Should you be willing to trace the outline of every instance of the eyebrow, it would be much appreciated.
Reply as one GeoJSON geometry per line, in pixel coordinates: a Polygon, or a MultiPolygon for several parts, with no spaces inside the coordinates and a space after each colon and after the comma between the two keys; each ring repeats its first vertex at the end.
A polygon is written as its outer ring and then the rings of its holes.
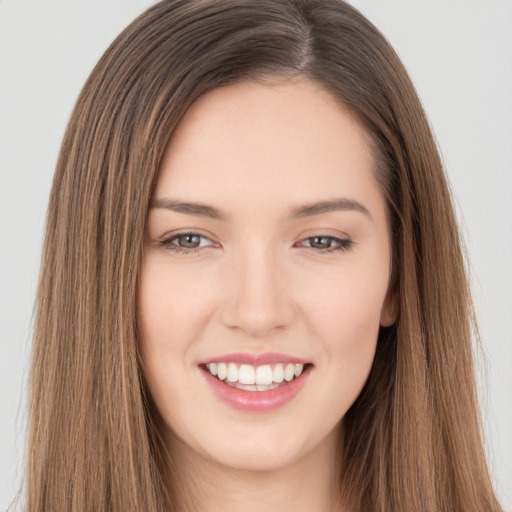
{"type": "MultiPolygon", "coordinates": [[[[305,204],[291,210],[288,217],[291,219],[298,219],[336,211],[356,211],[364,214],[371,218],[371,216],[367,208],[357,201],[350,199],[341,198],[305,204]]],[[[229,215],[221,210],[211,206],[199,203],[183,201],[167,198],[162,198],[155,201],[151,206],[152,208],[165,209],[184,214],[210,218],[225,221],[229,220],[229,215]]]]}
{"type": "Polygon", "coordinates": [[[357,201],[350,199],[341,198],[330,200],[307,204],[293,209],[290,213],[290,218],[302,218],[320,214],[338,211],[356,211],[364,214],[371,218],[371,216],[367,208],[357,201]]]}
{"type": "Polygon", "coordinates": [[[153,208],[165,209],[184,214],[210,218],[218,220],[228,220],[229,216],[217,208],[203,204],[183,201],[166,198],[162,198],[155,201],[151,206],[153,208]]]}

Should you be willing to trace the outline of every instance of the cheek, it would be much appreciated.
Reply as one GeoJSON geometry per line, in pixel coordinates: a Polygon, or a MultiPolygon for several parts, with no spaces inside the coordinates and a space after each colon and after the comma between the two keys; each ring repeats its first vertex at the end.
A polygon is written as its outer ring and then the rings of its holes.
{"type": "Polygon", "coordinates": [[[321,295],[311,296],[304,309],[309,311],[308,317],[310,324],[310,329],[316,331],[316,337],[321,345],[322,366],[327,369],[325,374],[326,382],[344,392],[338,398],[344,402],[344,407],[354,400],[364,384],[373,362],[380,325],[381,310],[387,291],[387,273],[385,267],[383,272],[376,272],[367,268],[360,271],[353,270],[349,273],[341,273],[330,280],[330,284],[321,295]]]}
{"type": "MultiPolygon", "coordinates": [[[[171,267],[164,256],[148,254],[142,268],[139,292],[138,312],[139,344],[144,375],[151,394],[160,412],[169,425],[173,417],[171,410],[189,407],[190,397],[185,396],[182,383],[191,378],[196,369],[193,363],[194,350],[201,339],[201,332],[211,309],[211,301],[208,295],[210,285],[186,272],[170,271],[171,267]]],[[[196,403],[200,403],[202,397],[193,397],[196,403]]]]}
{"type": "Polygon", "coordinates": [[[205,283],[204,275],[199,278],[184,271],[178,271],[169,264],[164,256],[148,254],[142,267],[139,291],[138,312],[139,344],[144,376],[152,397],[166,424],[178,431],[184,428],[181,424],[184,418],[191,413],[190,403],[201,404],[205,398],[195,390],[182,385],[193,377],[197,369],[194,363],[194,349],[200,343],[203,327],[212,310],[213,301],[207,291],[212,289],[212,283],[205,283]]]}
{"type": "Polygon", "coordinates": [[[181,272],[173,268],[163,260],[148,258],[142,269],[139,297],[139,326],[141,333],[142,347],[146,353],[150,348],[183,353],[192,345],[214,306],[212,292],[214,285],[207,275],[198,276],[185,271],[181,272]]]}
{"type": "Polygon", "coordinates": [[[323,293],[310,294],[307,305],[304,309],[309,310],[314,322],[325,334],[322,338],[329,339],[337,344],[339,340],[349,340],[363,335],[362,342],[366,334],[378,332],[382,307],[386,296],[388,283],[386,266],[382,271],[371,267],[355,268],[330,273],[326,278],[325,283],[316,282],[317,288],[323,293]]]}

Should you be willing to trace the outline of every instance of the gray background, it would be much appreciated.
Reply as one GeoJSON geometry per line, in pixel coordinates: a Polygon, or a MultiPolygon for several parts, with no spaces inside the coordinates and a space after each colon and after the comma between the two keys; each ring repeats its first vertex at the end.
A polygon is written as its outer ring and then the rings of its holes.
{"type": "MultiPolygon", "coordinates": [[[[507,510],[512,510],[512,333],[509,326],[512,310],[512,0],[352,0],[384,32],[399,53],[412,76],[430,118],[444,157],[469,255],[473,291],[482,334],[483,350],[478,355],[477,365],[489,457],[497,490],[507,510]]],[[[60,142],[71,108],[91,68],[118,32],[154,1],[147,0],[0,0],[0,425],[0,510],[4,510],[21,483],[25,414],[24,409],[32,311],[47,198],[60,142]]]]}

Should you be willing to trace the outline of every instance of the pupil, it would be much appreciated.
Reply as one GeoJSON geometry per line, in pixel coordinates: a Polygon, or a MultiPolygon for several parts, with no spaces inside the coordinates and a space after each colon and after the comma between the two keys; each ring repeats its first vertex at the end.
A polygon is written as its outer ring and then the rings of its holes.
{"type": "Polygon", "coordinates": [[[331,240],[327,237],[314,237],[311,245],[316,248],[323,248],[330,247],[330,243],[329,240],[331,240]]]}
{"type": "Polygon", "coordinates": [[[199,244],[199,236],[197,235],[183,235],[181,238],[182,242],[181,245],[188,248],[196,248],[199,244]]]}

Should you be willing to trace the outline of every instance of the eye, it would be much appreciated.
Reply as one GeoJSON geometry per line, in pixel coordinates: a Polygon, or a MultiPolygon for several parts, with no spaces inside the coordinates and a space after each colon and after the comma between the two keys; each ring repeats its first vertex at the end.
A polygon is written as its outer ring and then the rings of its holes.
{"type": "Polygon", "coordinates": [[[309,237],[299,242],[299,245],[303,247],[309,247],[313,249],[317,249],[317,252],[324,252],[345,251],[349,250],[353,243],[350,239],[344,239],[332,236],[324,235],[316,235],[318,236],[309,237]]]}
{"type": "Polygon", "coordinates": [[[167,249],[179,253],[188,253],[195,252],[201,248],[210,246],[213,244],[211,240],[205,236],[194,232],[187,232],[183,233],[175,234],[161,241],[161,244],[167,249]]]}

